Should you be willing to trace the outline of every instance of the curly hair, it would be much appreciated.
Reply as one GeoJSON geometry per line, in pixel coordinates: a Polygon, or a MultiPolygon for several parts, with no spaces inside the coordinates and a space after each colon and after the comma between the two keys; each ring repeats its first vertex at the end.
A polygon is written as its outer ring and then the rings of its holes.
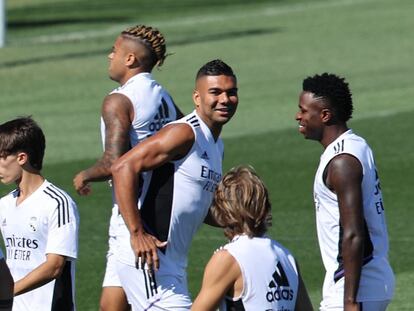
{"type": "Polygon", "coordinates": [[[303,80],[303,91],[311,92],[317,96],[324,98],[333,110],[337,119],[343,122],[345,122],[352,118],[353,107],[352,96],[349,86],[345,79],[334,74],[324,73],[320,75],[315,75],[312,77],[308,77],[303,80]]]}
{"type": "Polygon", "coordinates": [[[196,78],[196,80],[203,76],[217,76],[221,75],[236,77],[231,67],[221,60],[220,59],[216,59],[211,61],[210,61],[201,67],[197,73],[196,78]]]}
{"type": "Polygon", "coordinates": [[[146,65],[152,69],[154,66],[161,67],[164,61],[167,56],[166,51],[166,46],[165,39],[162,33],[160,33],[158,29],[149,26],[141,25],[137,25],[132,27],[128,28],[121,32],[121,36],[125,38],[138,40],[147,48],[150,53],[148,59],[141,60],[146,65]]]}
{"type": "Polygon", "coordinates": [[[271,204],[269,198],[267,189],[262,181],[251,167],[243,166],[239,166],[230,170],[223,178],[216,189],[211,208],[211,214],[218,224],[223,227],[225,236],[230,239],[239,234],[245,234],[251,237],[256,237],[261,236],[266,232],[271,219],[271,204]]]}
{"type": "Polygon", "coordinates": [[[27,153],[30,165],[35,169],[40,171],[42,168],[43,159],[45,150],[45,137],[43,131],[31,117],[22,117],[6,122],[0,125],[0,156],[3,157],[21,152],[27,153]]]}

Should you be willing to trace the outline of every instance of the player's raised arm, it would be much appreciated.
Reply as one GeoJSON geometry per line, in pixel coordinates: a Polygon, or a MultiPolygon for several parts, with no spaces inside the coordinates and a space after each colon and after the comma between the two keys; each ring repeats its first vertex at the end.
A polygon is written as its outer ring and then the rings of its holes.
{"type": "Polygon", "coordinates": [[[157,248],[166,245],[153,236],[145,232],[137,205],[137,185],[139,173],[145,171],[152,170],[160,166],[169,161],[181,158],[187,154],[193,145],[195,137],[192,128],[185,124],[175,124],[167,126],[153,136],[138,145],[118,159],[111,168],[115,190],[116,199],[118,203],[120,211],[129,230],[131,237],[131,245],[137,259],[142,263],[146,262],[150,267],[154,266],[157,270],[159,266],[157,252],[157,248]]]}

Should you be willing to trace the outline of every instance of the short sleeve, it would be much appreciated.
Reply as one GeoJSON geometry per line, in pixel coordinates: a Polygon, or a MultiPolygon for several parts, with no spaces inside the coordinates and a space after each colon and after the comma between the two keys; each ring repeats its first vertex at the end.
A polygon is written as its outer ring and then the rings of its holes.
{"type": "Polygon", "coordinates": [[[65,256],[73,259],[77,259],[78,243],[78,232],[79,218],[76,204],[68,197],[66,196],[58,201],[55,208],[52,211],[49,216],[48,223],[48,239],[46,247],[46,254],[56,254],[65,256]]]}

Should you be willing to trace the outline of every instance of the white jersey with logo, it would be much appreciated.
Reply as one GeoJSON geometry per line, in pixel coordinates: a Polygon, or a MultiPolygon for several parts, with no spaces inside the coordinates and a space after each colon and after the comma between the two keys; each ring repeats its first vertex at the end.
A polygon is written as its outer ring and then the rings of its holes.
{"type": "Polygon", "coordinates": [[[19,195],[19,190],[17,189],[0,199],[0,226],[6,250],[7,263],[15,282],[22,278],[46,261],[46,254],[57,254],[67,257],[62,274],[59,278],[33,290],[15,297],[14,301],[13,310],[57,310],[61,311],[70,310],[75,310],[74,299],[75,285],[74,281],[75,271],[75,261],[78,249],[78,227],[79,219],[76,205],[67,193],[45,180],[41,186],[20,204],[16,206],[16,201],[19,195]]]}
{"type": "MultiPolygon", "coordinates": [[[[186,156],[179,160],[168,163],[153,171],[150,185],[146,192],[140,197],[139,204],[141,216],[146,230],[161,241],[168,241],[165,251],[159,251],[160,268],[155,274],[160,275],[174,275],[182,277],[186,277],[187,257],[192,238],[206,217],[217,183],[221,180],[222,170],[223,144],[220,137],[216,142],[209,128],[194,111],[190,114],[179,120],[171,123],[186,123],[191,127],[195,135],[195,140],[193,146],[186,156]]],[[[135,257],[131,248],[129,232],[121,239],[118,261],[135,266],[135,257]]]]}
{"type": "Polygon", "coordinates": [[[349,130],[340,136],[327,147],[321,157],[319,167],[316,174],[314,184],[314,198],[316,210],[317,229],[320,248],[326,272],[323,290],[323,304],[339,302],[343,304],[343,278],[344,274],[341,248],[342,232],[337,196],[326,185],[324,181],[324,172],[331,159],[340,154],[349,154],[358,159],[361,164],[363,171],[362,187],[363,207],[366,235],[364,251],[364,258],[357,300],[362,301],[385,300],[392,298],[394,290],[394,276],[388,260],[388,250],[389,246],[384,207],[380,183],[372,152],[365,140],[349,130]]]}
{"type": "Polygon", "coordinates": [[[244,235],[234,237],[232,241],[223,247],[232,255],[239,265],[243,279],[243,289],[239,297],[225,297],[220,306],[220,311],[235,310],[244,310],[249,311],[264,310],[275,310],[294,311],[295,309],[299,281],[297,268],[294,258],[289,251],[277,242],[267,237],[256,237],[250,238],[244,235]]]}
{"type": "MultiPolygon", "coordinates": [[[[166,124],[177,119],[178,117],[182,117],[181,112],[178,111],[170,95],[158,82],[153,79],[151,73],[145,72],[131,77],[125,84],[113,90],[110,94],[121,94],[127,97],[131,103],[133,108],[134,116],[129,132],[130,143],[131,149],[141,141],[157,132],[166,124]]],[[[109,236],[115,236],[119,226],[121,230],[126,230],[125,225],[121,216],[118,211],[118,206],[114,202],[110,223],[109,236]]],[[[101,116],[101,134],[103,145],[105,145],[105,124],[101,116]]],[[[151,171],[143,174],[150,175],[144,180],[150,180],[151,171]]],[[[141,186],[147,188],[148,183],[141,186]]]]}

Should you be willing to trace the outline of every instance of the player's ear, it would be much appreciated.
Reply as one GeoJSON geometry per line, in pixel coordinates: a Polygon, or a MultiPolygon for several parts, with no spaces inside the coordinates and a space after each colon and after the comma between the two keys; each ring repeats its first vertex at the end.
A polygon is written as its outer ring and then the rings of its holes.
{"type": "Polygon", "coordinates": [[[196,107],[199,107],[201,103],[201,100],[199,91],[196,88],[193,92],[193,100],[196,107]]]}
{"type": "Polygon", "coordinates": [[[323,108],[320,114],[322,122],[326,123],[330,123],[332,121],[333,117],[332,111],[328,108],[323,108]]]}
{"type": "Polygon", "coordinates": [[[18,154],[17,152],[17,158],[18,164],[22,166],[23,165],[27,163],[28,161],[28,157],[27,153],[23,152],[19,152],[18,154]]]}
{"type": "Polygon", "coordinates": [[[128,53],[126,56],[125,61],[125,65],[128,67],[139,67],[140,65],[140,63],[138,59],[135,55],[134,53],[128,53]]]}

